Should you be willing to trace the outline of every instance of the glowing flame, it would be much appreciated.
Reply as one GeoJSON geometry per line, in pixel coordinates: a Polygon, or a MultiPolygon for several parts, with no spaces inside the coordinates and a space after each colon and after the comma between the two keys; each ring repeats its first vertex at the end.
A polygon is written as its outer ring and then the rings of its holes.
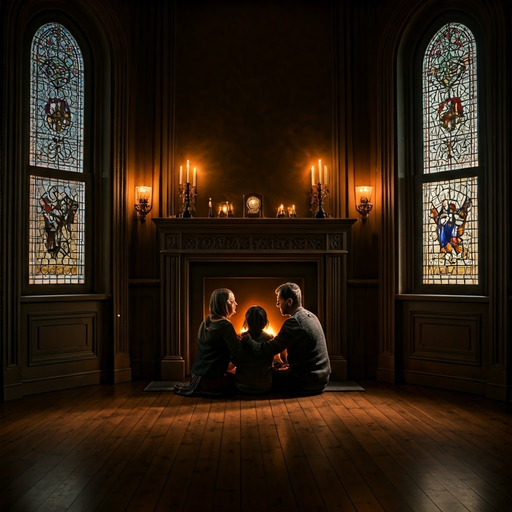
{"type": "Polygon", "coordinates": [[[275,337],[276,333],[273,328],[272,328],[270,324],[269,324],[265,330],[263,331],[275,337]]]}
{"type": "MultiPolygon", "coordinates": [[[[269,325],[264,330],[264,332],[270,335],[275,336],[276,336],[276,333],[269,323],[269,325]]],[[[247,329],[242,327],[240,331],[240,335],[242,335],[246,333],[247,331],[247,329]]]]}

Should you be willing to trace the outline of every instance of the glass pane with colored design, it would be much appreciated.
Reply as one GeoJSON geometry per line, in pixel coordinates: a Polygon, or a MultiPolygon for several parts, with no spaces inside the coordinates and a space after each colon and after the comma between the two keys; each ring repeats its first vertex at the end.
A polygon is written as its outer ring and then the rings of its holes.
{"type": "Polygon", "coordinates": [[[84,68],[82,55],[79,47],[74,38],[66,28],[56,23],[50,23],[41,27],[33,37],[31,51],[30,104],[30,142],[29,159],[30,165],[79,172],[83,172],[83,129],[84,107],[84,68]]]}
{"type": "Polygon", "coordinates": [[[77,181],[54,179],[35,176],[30,176],[29,249],[29,284],[83,284],[85,280],[85,217],[84,213],[85,193],[85,183],[77,181]]]}
{"type": "Polygon", "coordinates": [[[477,129],[478,125],[477,104],[477,65],[476,44],[473,34],[466,26],[456,23],[449,23],[440,29],[430,42],[425,53],[423,63],[423,110],[424,174],[478,166],[478,138],[477,129]]]}
{"type": "Polygon", "coordinates": [[[470,177],[423,184],[423,284],[435,284],[478,285],[478,214],[477,177],[470,177]]]}

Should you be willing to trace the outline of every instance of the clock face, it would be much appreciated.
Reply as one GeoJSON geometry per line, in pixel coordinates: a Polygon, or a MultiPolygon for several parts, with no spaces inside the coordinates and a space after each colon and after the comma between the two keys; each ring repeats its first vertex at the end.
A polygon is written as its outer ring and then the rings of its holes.
{"type": "Polygon", "coordinates": [[[259,213],[261,206],[261,200],[259,197],[253,196],[249,196],[246,201],[247,211],[248,214],[253,214],[251,215],[259,214],[259,213]]]}
{"type": "Polygon", "coordinates": [[[244,217],[252,217],[254,218],[263,216],[263,195],[256,193],[251,193],[244,195],[243,199],[244,209],[244,217]]]}

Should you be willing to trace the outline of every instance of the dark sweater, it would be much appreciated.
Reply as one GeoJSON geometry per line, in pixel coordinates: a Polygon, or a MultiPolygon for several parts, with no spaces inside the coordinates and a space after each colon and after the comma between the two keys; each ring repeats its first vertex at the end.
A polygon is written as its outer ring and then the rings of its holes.
{"type": "Polygon", "coordinates": [[[227,369],[232,355],[237,356],[241,350],[240,341],[231,322],[227,319],[213,320],[208,316],[202,323],[198,332],[198,348],[197,357],[191,369],[193,374],[209,378],[218,378],[223,377],[227,369]]]}
{"type": "MultiPolygon", "coordinates": [[[[270,390],[272,385],[272,368],[273,357],[271,354],[264,357],[257,357],[251,349],[243,346],[242,349],[238,355],[233,357],[233,362],[236,366],[236,370],[234,378],[235,386],[240,392],[253,394],[264,393],[270,390]]],[[[257,342],[269,341],[273,337],[264,332],[256,333],[249,331],[251,338],[257,342]]]]}
{"type": "Polygon", "coordinates": [[[300,306],[283,324],[278,335],[271,340],[263,343],[257,343],[247,334],[242,340],[242,345],[246,348],[250,348],[262,357],[276,354],[288,349],[288,361],[290,368],[290,379],[296,386],[296,392],[317,392],[322,391],[328,383],[331,371],[324,332],[321,323],[315,315],[300,306]]]}

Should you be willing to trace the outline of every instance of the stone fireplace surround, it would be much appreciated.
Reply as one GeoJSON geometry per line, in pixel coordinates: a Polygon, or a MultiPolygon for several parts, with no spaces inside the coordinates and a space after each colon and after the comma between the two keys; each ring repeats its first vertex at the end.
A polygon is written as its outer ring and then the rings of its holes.
{"type": "Polygon", "coordinates": [[[347,274],[346,267],[350,229],[355,219],[314,219],[267,218],[255,219],[233,218],[153,218],[158,229],[161,266],[161,301],[162,341],[161,380],[181,380],[187,375],[194,360],[198,328],[207,310],[210,290],[225,282],[235,293],[239,307],[237,315],[240,323],[245,311],[243,302],[258,302],[274,315],[275,306],[275,283],[290,281],[298,282],[304,292],[303,305],[318,316],[325,330],[332,371],[332,380],[347,380],[346,299],[347,274]],[[255,299],[256,287],[259,294],[255,299]]]}

